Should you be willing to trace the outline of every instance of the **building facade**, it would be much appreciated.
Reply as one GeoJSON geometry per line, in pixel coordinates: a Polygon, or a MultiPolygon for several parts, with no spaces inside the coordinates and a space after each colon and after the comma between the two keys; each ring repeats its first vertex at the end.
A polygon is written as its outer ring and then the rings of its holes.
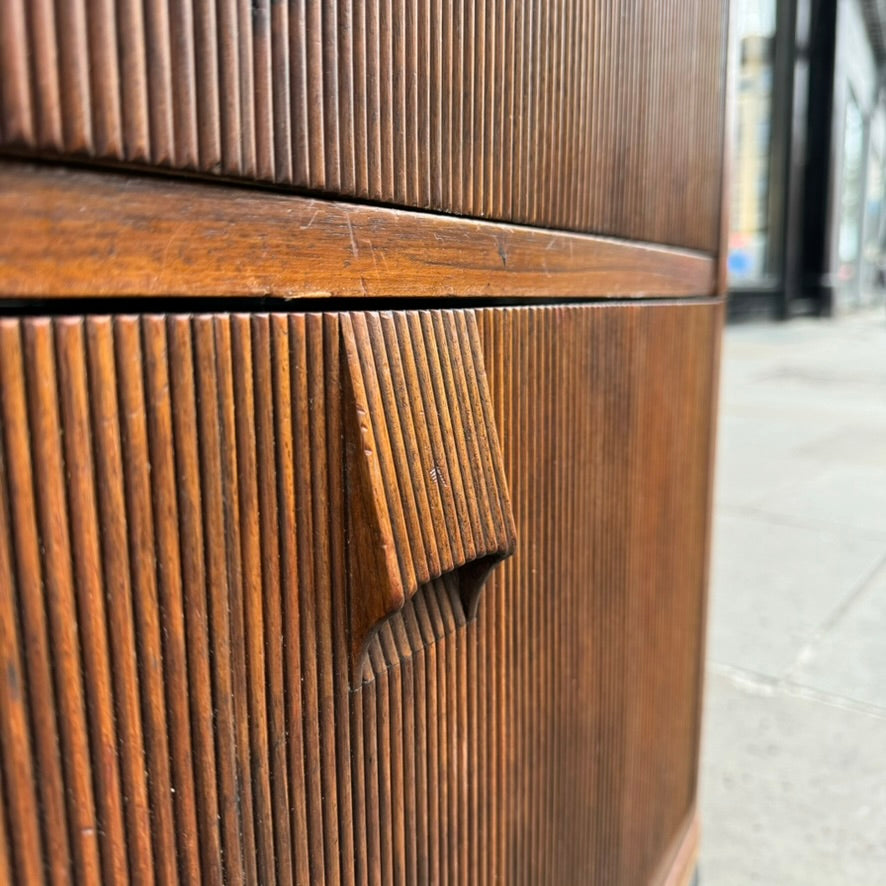
{"type": "Polygon", "coordinates": [[[883,200],[886,147],[886,94],[883,87],[885,1],[881,0],[734,0],[731,43],[734,89],[730,231],[730,316],[735,317],[765,315],[786,318],[800,314],[827,315],[883,300],[886,247],[883,200]]]}

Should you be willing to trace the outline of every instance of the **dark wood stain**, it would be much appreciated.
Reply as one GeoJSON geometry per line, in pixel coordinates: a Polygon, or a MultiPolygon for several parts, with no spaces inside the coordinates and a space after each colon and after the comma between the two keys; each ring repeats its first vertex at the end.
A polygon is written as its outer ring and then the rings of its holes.
{"type": "Polygon", "coordinates": [[[695,796],[713,377],[712,351],[723,309],[719,302],[370,313],[0,319],[0,636],[3,658],[0,758],[7,809],[0,858],[23,878],[151,882],[155,876],[197,882],[652,882],[669,857],[685,866],[695,796]],[[383,576],[352,560],[346,515],[365,506],[365,494],[403,501],[405,536],[393,538],[393,566],[414,585],[371,632],[357,671],[351,665],[354,617],[383,576]],[[350,484],[348,436],[355,402],[341,387],[357,360],[381,399],[368,410],[388,449],[406,458],[368,487],[350,484]],[[513,557],[496,567],[471,613],[456,564],[489,549],[504,525],[496,497],[508,486],[518,538],[513,557]],[[445,480],[414,477],[428,458],[445,465],[445,480]]]}
{"type": "Polygon", "coordinates": [[[718,247],[725,3],[700,0],[571,0],[458,3],[447,0],[318,0],[308,3],[222,0],[212,3],[117,0],[5,0],[0,9],[0,149],[255,181],[455,214],[609,235],[711,251],[718,247]]]}
{"type": "Polygon", "coordinates": [[[115,174],[99,174],[0,162],[0,293],[9,297],[180,296],[365,297],[579,297],[710,296],[715,289],[715,259],[702,253],[612,239],[260,192],[115,174]]]}
{"type": "Polygon", "coordinates": [[[352,664],[362,667],[367,640],[380,621],[402,608],[407,600],[433,579],[452,573],[465,610],[472,616],[478,604],[478,594],[495,564],[513,553],[516,541],[513,516],[473,313],[433,311],[419,314],[360,312],[340,317],[346,380],[345,430],[347,435],[348,539],[349,575],[360,591],[352,596],[350,621],[352,664]]]}
{"type": "Polygon", "coordinates": [[[696,0],[315,0],[0,0],[0,884],[602,884],[688,886],[698,847],[697,786],[718,361],[727,256],[723,164],[725,3],[696,0]]]}

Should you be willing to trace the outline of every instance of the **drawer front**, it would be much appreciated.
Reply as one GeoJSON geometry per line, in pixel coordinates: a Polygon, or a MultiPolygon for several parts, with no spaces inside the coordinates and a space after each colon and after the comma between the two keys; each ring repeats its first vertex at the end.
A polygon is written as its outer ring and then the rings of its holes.
{"type": "Polygon", "coordinates": [[[5,0],[0,6],[0,150],[249,181],[472,216],[660,242],[713,252],[718,246],[726,0],[535,0],[531,2],[427,0],[216,0],[207,3],[190,0],[5,0]]]}
{"type": "Polygon", "coordinates": [[[0,763],[8,816],[0,819],[0,878],[67,880],[227,882],[650,883],[660,879],[692,816],[695,791],[715,349],[722,305],[695,301],[425,312],[0,318],[0,763]]]}

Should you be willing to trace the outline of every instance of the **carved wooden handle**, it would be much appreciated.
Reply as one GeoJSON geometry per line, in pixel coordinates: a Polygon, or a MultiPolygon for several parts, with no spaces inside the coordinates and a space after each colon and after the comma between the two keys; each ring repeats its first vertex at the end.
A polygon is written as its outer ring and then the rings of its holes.
{"type": "Polygon", "coordinates": [[[341,316],[344,359],[352,664],[358,667],[373,630],[429,580],[457,570],[462,600],[468,617],[473,617],[480,591],[492,567],[515,550],[515,529],[475,318],[472,311],[408,311],[400,312],[357,312],[341,316]]]}

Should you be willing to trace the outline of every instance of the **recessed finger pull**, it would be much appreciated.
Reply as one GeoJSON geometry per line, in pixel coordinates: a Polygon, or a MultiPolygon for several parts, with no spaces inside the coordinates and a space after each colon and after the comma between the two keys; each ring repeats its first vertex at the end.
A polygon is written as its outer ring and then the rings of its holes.
{"type": "Polygon", "coordinates": [[[516,533],[475,318],[472,311],[407,311],[399,312],[357,312],[341,315],[344,374],[348,552],[350,579],[351,663],[358,668],[374,629],[432,579],[455,571],[466,616],[474,616],[480,591],[494,565],[514,552],[516,533]]]}

